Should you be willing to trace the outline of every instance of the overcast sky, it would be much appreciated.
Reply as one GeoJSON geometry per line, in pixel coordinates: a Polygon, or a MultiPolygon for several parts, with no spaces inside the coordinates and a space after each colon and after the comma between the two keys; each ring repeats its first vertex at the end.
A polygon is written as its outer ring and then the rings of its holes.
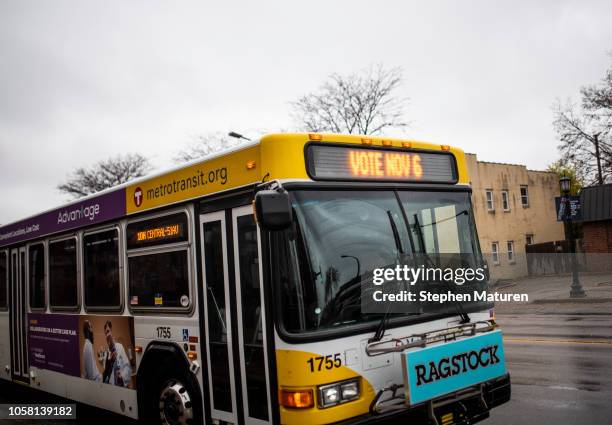
{"type": "Polygon", "coordinates": [[[400,95],[411,98],[406,116],[413,126],[400,136],[460,146],[483,160],[526,164],[531,169],[542,169],[557,158],[551,108],[556,98],[578,97],[581,85],[598,82],[612,63],[612,1],[434,1],[293,1],[207,2],[45,1],[1,0],[0,9],[0,223],[6,223],[63,203],[67,198],[55,188],[73,169],[120,153],[139,152],[148,156],[157,168],[169,167],[173,156],[197,134],[234,130],[252,137],[263,131],[292,130],[289,102],[318,87],[330,73],[350,74],[374,63],[403,68],[404,82],[400,95]]]}

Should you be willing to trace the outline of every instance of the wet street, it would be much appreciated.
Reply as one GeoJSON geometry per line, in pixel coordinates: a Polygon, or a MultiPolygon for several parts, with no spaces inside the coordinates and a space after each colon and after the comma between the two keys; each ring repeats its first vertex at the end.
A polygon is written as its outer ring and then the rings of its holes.
{"type": "MultiPolygon", "coordinates": [[[[512,401],[492,411],[491,418],[482,423],[488,425],[529,424],[533,423],[558,425],[592,423],[609,423],[612,413],[612,314],[592,315],[572,315],[554,314],[524,315],[502,315],[497,317],[504,331],[507,362],[512,378],[512,401]]],[[[90,407],[79,406],[77,410],[78,417],[77,421],[53,421],[52,424],[71,424],[110,423],[117,425],[134,423],[90,407]]],[[[0,388],[0,402],[59,402],[58,400],[30,390],[2,386],[0,388]]],[[[44,421],[11,421],[6,424],[40,424],[44,421]]]]}
{"type": "Polygon", "coordinates": [[[512,401],[495,409],[485,424],[557,424],[609,423],[612,410],[612,315],[565,315],[548,314],[544,315],[521,315],[501,316],[497,317],[504,332],[507,363],[512,379],[512,401]]]}

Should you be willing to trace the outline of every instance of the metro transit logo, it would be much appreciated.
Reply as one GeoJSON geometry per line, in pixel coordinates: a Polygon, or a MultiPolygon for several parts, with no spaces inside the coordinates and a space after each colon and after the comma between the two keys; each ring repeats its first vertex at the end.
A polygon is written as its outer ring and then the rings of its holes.
{"type": "Polygon", "coordinates": [[[141,188],[140,187],[136,187],[136,188],[134,191],[133,199],[136,206],[136,207],[140,207],[142,205],[143,199],[143,193],[141,188]]]}

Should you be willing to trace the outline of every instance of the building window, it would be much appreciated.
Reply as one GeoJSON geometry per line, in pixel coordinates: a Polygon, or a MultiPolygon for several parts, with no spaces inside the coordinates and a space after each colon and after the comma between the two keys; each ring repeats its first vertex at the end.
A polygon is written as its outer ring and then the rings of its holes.
{"type": "Polygon", "coordinates": [[[493,242],[491,246],[491,247],[492,258],[493,264],[498,265],[500,264],[499,257],[499,247],[498,242],[493,242]]]}
{"type": "Polygon", "coordinates": [[[534,243],[534,236],[531,234],[527,234],[526,237],[526,244],[529,245],[535,244],[534,243]]]}
{"type": "Polygon", "coordinates": [[[494,211],[494,207],[493,190],[491,189],[487,189],[486,192],[486,202],[487,210],[490,211],[494,211]]]}
{"type": "Polygon", "coordinates": [[[529,200],[528,187],[525,185],[524,185],[520,187],[521,201],[522,206],[524,207],[528,207],[529,205],[529,200]]]}
{"type": "Polygon", "coordinates": [[[509,194],[507,190],[503,190],[501,193],[502,197],[502,207],[504,211],[510,211],[509,196],[509,194]]]}
{"type": "Polygon", "coordinates": [[[514,253],[514,242],[512,241],[507,241],[508,260],[510,264],[515,262],[514,253]]]}

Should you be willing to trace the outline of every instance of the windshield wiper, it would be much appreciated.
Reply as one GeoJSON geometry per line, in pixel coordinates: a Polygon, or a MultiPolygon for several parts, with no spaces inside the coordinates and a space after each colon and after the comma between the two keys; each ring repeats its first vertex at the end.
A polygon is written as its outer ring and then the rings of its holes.
{"type": "Polygon", "coordinates": [[[384,314],[380,321],[373,337],[368,340],[368,343],[371,343],[380,341],[383,337],[386,330],[386,326],[388,321],[390,308],[390,304],[388,303],[386,312],[384,314]]]}
{"type": "Polygon", "coordinates": [[[393,235],[395,243],[397,249],[400,254],[403,254],[404,252],[399,234],[399,232],[397,226],[390,210],[387,210],[387,216],[388,216],[393,235]]]}
{"type": "MultiPolygon", "coordinates": [[[[390,305],[388,302],[386,311],[381,319],[373,337],[368,340],[368,342],[376,342],[381,340],[384,335],[389,317],[390,305]]],[[[396,247],[400,256],[405,253],[404,252],[399,233],[398,229],[392,214],[390,210],[387,210],[387,214],[393,235],[396,247]]]]}
{"type": "MultiPolygon", "coordinates": [[[[415,221],[414,228],[417,233],[418,238],[421,245],[421,252],[424,256],[428,263],[435,267],[433,261],[427,252],[425,248],[424,238],[418,218],[418,214],[413,215],[415,221]]],[[[454,298],[453,297],[453,302],[457,308],[457,312],[458,312],[461,319],[460,324],[470,323],[471,320],[469,316],[465,311],[461,302],[454,298]]],[[[454,289],[446,280],[442,279],[443,284],[445,285],[447,289],[451,291],[454,289]]]]}

